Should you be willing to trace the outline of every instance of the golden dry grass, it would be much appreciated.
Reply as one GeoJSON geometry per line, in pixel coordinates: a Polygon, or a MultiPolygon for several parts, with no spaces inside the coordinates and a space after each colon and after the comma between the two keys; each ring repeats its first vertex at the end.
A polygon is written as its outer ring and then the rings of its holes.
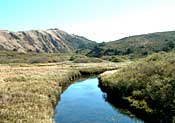
{"type": "Polygon", "coordinates": [[[62,91],[62,85],[66,84],[70,84],[70,80],[76,79],[80,76],[80,72],[83,71],[87,73],[96,73],[96,71],[101,72],[108,69],[113,69],[118,67],[118,65],[109,63],[93,63],[79,64],[65,63],[59,64],[61,63],[51,63],[49,64],[37,64],[33,65],[27,64],[18,64],[4,65],[0,65],[0,123],[53,123],[54,108],[57,103],[58,98],[62,91]]]}

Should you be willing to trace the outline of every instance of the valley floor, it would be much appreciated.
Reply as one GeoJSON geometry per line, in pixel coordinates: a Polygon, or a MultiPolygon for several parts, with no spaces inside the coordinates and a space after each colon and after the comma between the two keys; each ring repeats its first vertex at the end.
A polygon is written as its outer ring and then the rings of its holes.
{"type": "Polygon", "coordinates": [[[122,66],[126,63],[120,63],[116,64],[112,63],[89,63],[83,64],[79,63],[75,64],[71,63],[64,63],[60,63],[38,64],[16,64],[0,65],[0,122],[3,123],[53,123],[54,109],[56,105],[63,88],[63,86],[67,84],[71,84],[71,80],[75,80],[84,74],[88,75],[93,74],[98,74],[107,70],[116,69],[120,68],[122,66]]]}

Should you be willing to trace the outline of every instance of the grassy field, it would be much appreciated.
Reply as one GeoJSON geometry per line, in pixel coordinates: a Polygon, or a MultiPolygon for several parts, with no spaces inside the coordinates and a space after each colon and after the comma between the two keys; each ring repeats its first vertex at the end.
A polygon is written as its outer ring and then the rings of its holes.
{"type": "Polygon", "coordinates": [[[28,52],[27,53],[12,51],[0,50],[0,64],[17,63],[30,63],[28,64],[37,63],[47,63],[60,62],[69,60],[71,56],[74,56],[74,54],[68,53],[44,53],[28,52]]]}
{"type": "Polygon", "coordinates": [[[43,64],[38,64],[0,64],[0,74],[1,78],[0,79],[0,123],[53,123],[54,109],[60,95],[62,91],[62,87],[66,84],[70,84],[72,80],[78,78],[83,74],[96,74],[108,70],[119,68],[123,64],[105,63],[88,63],[84,64],[80,63],[75,64],[71,63],[51,63],[43,64]]]}
{"type": "Polygon", "coordinates": [[[113,99],[114,100],[122,99],[129,107],[127,107],[136,113],[136,114],[146,120],[153,122],[171,123],[175,123],[175,91],[174,93],[175,87],[175,53],[171,52],[173,53],[157,53],[147,57],[138,61],[136,61],[121,69],[113,71],[106,72],[102,74],[101,74],[100,78],[101,82],[100,83],[103,90],[107,92],[113,99]]]}

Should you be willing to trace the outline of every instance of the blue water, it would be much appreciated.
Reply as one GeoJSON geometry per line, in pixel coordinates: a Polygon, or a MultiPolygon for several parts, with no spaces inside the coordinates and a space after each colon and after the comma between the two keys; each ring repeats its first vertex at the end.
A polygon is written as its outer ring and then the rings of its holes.
{"type": "Polygon", "coordinates": [[[123,114],[104,99],[104,93],[98,87],[98,79],[96,78],[91,79],[93,78],[82,81],[76,82],[76,83],[69,86],[64,92],[61,96],[61,99],[57,105],[55,119],[56,123],[142,123],[144,122],[135,118],[132,118],[124,114],[123,114]]]}

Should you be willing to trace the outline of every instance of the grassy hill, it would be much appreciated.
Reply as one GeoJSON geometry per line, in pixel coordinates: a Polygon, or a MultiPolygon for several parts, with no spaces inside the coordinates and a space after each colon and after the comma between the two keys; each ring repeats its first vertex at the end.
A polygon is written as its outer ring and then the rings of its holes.
{"type": "Polygon", "coordinates": [[[167,52],[171,51],[175,49],[175,31],[170,31],[168,32],[160,32],[147,34],[132,36],[123,38],[119,40],[109,42],[105,43],[101,43],[94,47],[95,48],[86,55],[91,56],[99,57],[109,55],[128,55],[131,57],[141,57],[157,52],[163,51],[167,52]]]}

